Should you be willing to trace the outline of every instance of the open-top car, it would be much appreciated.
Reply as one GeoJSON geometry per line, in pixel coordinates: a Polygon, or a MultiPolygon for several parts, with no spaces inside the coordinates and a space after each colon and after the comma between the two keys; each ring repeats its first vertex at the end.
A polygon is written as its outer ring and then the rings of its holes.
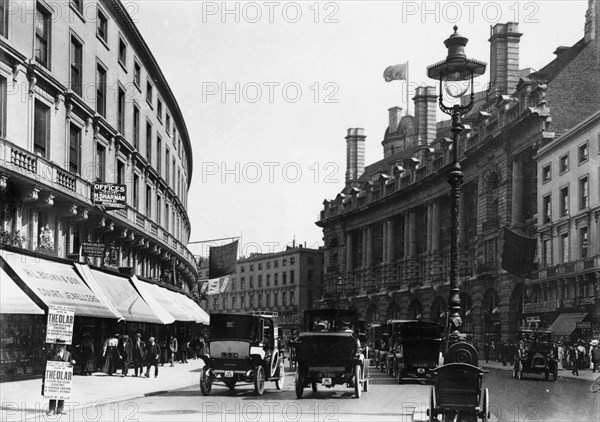
{"type": "Polygon", "coordinates": [[[557,382],[558,374],[558,370],[557,351],[554,349],[552,341],[552,331],[544,330],[520,329],[517,333],[517,338],[519,342],[519,346],[515,358],[515,363],[513,369],[513,377],[522,379],[525,373],[543,374],[547,381],[552,373],[552,380],[557,382]]]}
{"type": "Polygon", "coordinates": [[[297,364],[296,369],[295,389],[297,398],[302,398],[304,388],[310,386],[315,393],[319,384],[329,388],[342,384],[354,389],[355,397],[360,398],[362,390],[368,391],[368,377],[369,359],[365,358],[357,332],[358,326],[358,316],[357,311],[329,309],[321,309],[305,311],[303,329],[294,345],[294,358],[297,364]]]}
{"type": "Polygon", "coordinates": [[[271,316],[242,314],[211,314],[210,323],[210,330],[209,353],[200,357],[204,360],[205,365],[200,375],[200,388],[203,395],[210,395],[213,383],[220,382],[233,391],[238,383],[244,383],[253,384],[255,393],[260,396],[264,393],[265,381],[274,381],[277,389],[283,388],[285,374],[284,367],[284,355],[279,343],[280,331],[276,326],[276,319],[271,316]]]}

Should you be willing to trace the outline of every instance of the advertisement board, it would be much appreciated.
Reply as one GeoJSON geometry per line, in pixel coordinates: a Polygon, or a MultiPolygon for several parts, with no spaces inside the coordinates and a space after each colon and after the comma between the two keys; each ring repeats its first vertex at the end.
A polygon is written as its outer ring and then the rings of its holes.
{"type": "Polygon", "coordinates": [[[69,362],[57,361],[47,361],[43,385],[43,396],[47,399],[70,400],[71,396],[71,392],[73,372],[73,367],[69,362]]]}
{"type": "Polygon", "coordinates": [[[69,306],[49,305],[46,334],[46,343],[59,343],[71,344],[72,342],[75,308],[69,306]]]}
{"type": "Polygon", "coordinates": [[[126,208],[127,186],[123,184],[103,183],[95,183],[92,193],[92,201],[94,205],[102,206],[106,209],[122,209],[126,208]]]}
{"type": "Polygon", "coordinates": [[[106,246],[103,242],[95,242],[83,241],[81,243],[82,251],[82,255],[90,257],[98,257],[102,258],[105,254],[106,246]]]}

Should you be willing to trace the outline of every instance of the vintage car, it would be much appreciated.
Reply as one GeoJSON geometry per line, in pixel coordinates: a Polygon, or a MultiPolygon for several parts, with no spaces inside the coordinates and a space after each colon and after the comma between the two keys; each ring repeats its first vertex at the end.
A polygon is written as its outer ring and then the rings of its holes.
{"type": "Polygon", "coordinates": [[[558,370],[557,351],[554,349],[552,341],[552,331],[527,329],[520,329],[517,333],[517,339],[519,342],[519,347],[515,356],[515,361],[513,369],[513,377],[522,379],[525,373],[539,374],[543,374],[547,381],[552,373],[552,380],[557,382],[558,374],[558,370]]]}
{"type": "Polygon", "coordinates": [[[343,384],[354,389],[355,397],[360,398],[362,390],[368,391],[369,359],[365,358],[360,341],[356,332],[358,325],[358,316],[356,311],[329,309],[321,309],[305,311],[303,329],[298,338],[293,344],[296,363],[296,371],[295,386],[297,398],[302,398],[304,388],[309,387],[316,393],[319,384],[328,388],[343,384]]]}
{"type": "Polygon", "coordinates": [[[388,362],[389,374],[398,379],[398,383],[409,380],[416,380],[420,381],[433,380],[433,370],[439,365],[442,340],[442,326],[436,323],[421,321],[400,321],[396,320],[390,322],[391,330],[391,341],[392,347],[388,355],[388,362]]]}
{"type": "Polygon", "coordinates": [[[210,340],[208,345],[209,353],[200,357],[206,362],[200,375],[200,388],[203,395],[210,395],[213,383],[218,382],[222,383],[233,391],[237,384],[243,383],[252,384],[257,395],[262,395],[265,387],[265,381],[274,381],[277,389],[282,390],[285,378],[284,361],[284,355],[279,343],[280,331],[276,326],[276,319],[269,315],[235,314],[211,314],[210,321],[210,340]]]}

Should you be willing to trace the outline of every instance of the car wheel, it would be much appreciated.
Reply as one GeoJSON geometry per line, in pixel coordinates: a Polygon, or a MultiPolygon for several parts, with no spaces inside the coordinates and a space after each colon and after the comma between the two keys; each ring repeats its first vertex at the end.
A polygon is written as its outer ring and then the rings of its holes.
{"type": "Polygon", "coordinates": [[[207,370],[202,369],[200,373],[200,386],[201,392],[204,396],[208,396],[210,394],[212,386],[212,381],[209,374],[207,370]]]}
{"type": "Polygon", "coordinates": [[[285,370],[284,365],[282,362],[279,366],[279,380],[278,378],[275,382],[276,387],[278,390],[282,390],[284,385],[285,375],[285,370]]]}
{"type": "Polygon", "coordinates": [[[482,412],[481,414],[482,422],[488,422],[491,416],[491,414],[489,410],[489,395],[488,390],[489,389],[485,388],[483,393],[482,404],[482,412]]]}
{"type": "Polygon", "coordinates": [[[260,396],[264,393],[265,383],[265,374],[262,365],[258,365],[255,370],[254,383],[254,389],[256,394],[260,396]]]}
{"type": "Polygon", "coordinates": [[[357,364],[356,366],[355,364],[354,377],[354,381],[355,397],[360,399],[361,395],[361,366],[357,364]]]}
{"type": "Polygon", "coordinates": [[[297,398],[300,399],[302,398],[304,385],[304,378],[300,369],[300,365],[296,365],[295,384],[295,389],[297,398]]]}

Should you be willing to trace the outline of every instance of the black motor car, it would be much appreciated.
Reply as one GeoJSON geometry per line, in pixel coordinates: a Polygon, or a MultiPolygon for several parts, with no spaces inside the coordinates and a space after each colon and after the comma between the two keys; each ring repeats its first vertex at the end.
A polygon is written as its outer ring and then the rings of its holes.
{"type": "Polygon", "coordinates": [[[517,333],[517,338],[519,342],[519,347],[515,356],[515,361],[513,369],[513,377],[520,379],[526,374],[543,374],[547,381],[552,373],[552,380],[557,382],[558,374],[558,368],[557,353],[552,341],[552,331],[544,330],[520,329],[517,333]]]}

